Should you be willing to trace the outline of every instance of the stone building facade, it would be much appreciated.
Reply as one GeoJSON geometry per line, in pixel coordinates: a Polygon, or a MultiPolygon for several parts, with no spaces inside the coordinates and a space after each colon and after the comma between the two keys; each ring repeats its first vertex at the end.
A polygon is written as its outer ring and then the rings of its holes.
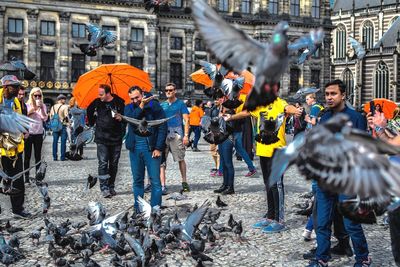
{"type": "MultiPolygon", "coordinates": [[[[13,56],[22,59],[37,75],[36,81],[29,84],[41,86],[47,95],[52,98],[59,93],[70,93],[79,75],[104,63],[124,62],[141,68],[148,72],[154,85],[154,91],[161,91],[167,82],[171,81],[176,83],[181,94],[187,97],[196,98],[202,97],[201,86],[195,85],[190,81],[189,75],[198,68],[197,61],[201,59],[213,61],[212,57],[207,52],[190,15],[190,0],[177,0],[169,7],[163,8],[160,14],[156,15],[145,10],[142,2],[138,0],[63,0],[34,0],[30,1],[14,0],[1,0],[0,5],[0,24],[4,28],[0,33],[0,60],[5,61],[13,56]],[[87,34],[84,29],[84,24],[89,22],[100,25],[104,28],[117,31],[118,39],[115,44],[99,50],[98,55],[94,57],[86,57],[79,51],[79,44],[87,42],[87,34]]],[[[226,20],[242,28],[251,36],[261,41],[267,41],[278,21],[287,20],[290,26],[289,37],[292,42],[313,28],[324,27],[325,37],[323,47],[316,56],[300,66],[296,65],[297,55],[294,55],[287,72],[282,77],[282,93],[286,95],[302,86],[321,85],[330,79],[330,56],[331,40],[330,33],[332,29],[329,0],[211,0],[210,4],[217,9],[226,20]]]]}
{"type": "Polygon", "coordinates": [[[355,106],[359,106],[375,98],[387,98],[395,101],[400,102],[400,75],[399,77],[400,63],[398,57],[400,50],[400,20],[396,20],[400,15],[400,0],[387,0],[383,1],[379,0],[336,0],[333,10],[332,19],[335,29],[332,33],[332,77],[344,80],[347,85],[347,94],[351,96],[351,100],[355,106]],[[348,41],[349,35],[362,43],[368,54],[360,61],[351,59],[353,54],[351,47],[348,41]]]}

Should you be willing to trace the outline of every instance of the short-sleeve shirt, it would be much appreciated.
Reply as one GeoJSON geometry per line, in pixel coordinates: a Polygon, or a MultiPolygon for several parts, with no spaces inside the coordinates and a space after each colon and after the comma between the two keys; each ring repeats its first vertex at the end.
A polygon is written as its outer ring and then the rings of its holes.
{"type": "MultiPolygon", "coordinates": [[[[264,113],[264,117],[268,118],[276,119],[278,115],[285,112],[285,107],[288,105],[286,101],[278,97],[274,102],[266,106],[259,107],[254,111],[250,112],[253,117],[257,118],[257,134],[259,131],[260,117],[260,113],[264,113]]],[[[272,157],[274,150],[278,148],[286,146],[285,131],[286,118],[280,128],[278,134],[279,141],[275,143],[267,145],[257,142],[256,151],[256,156],[268,157],[272,157]]]]}
{"type": "Polygon", "coordinates": [[[187,107],[183,101],[179,99],[175,99],[177,100],[171,103],[167,101],[166,101],[160,104],[163,109],[167,118],[174,116],[176,116],[175,117],[168,120],[167,123],[168,129],[174,128],[178,129],[182,129],[179,131],[182,131],[180,134],[181,136],[183,132],[183,113],[184,114],[189,114],[189,112],[187,107]]]}
{"type": "MultiPolygon", "coordinates": [[[[322,106],[316,103],[312,105],[310,111],[309,117],[312,118],[317,118],[322,109],[322,106]]],[[[307,123],[307,129],[310,129],[314,126],[310,123],[307,123]]]]}

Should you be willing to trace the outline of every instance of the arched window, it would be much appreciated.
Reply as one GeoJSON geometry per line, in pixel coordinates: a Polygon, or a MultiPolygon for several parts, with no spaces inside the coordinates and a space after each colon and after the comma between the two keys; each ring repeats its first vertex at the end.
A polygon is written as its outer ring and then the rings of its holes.
{"type": "Polygon", "coordinates": [[[400,16],[397,16],[393,17],[389,23],[388,28],[389,29],[393,24],[399,17],[400,16]]]}
{"type": "Polygon", "coordinates": [[[389,70],[387,65],[382,61],[380,61],[377,65],[375,70],[374,77],[374,97],[377,98],[389,98],[389,70]]]}
{"type": "Polygon", "coordinates": [[[365,46],[366,49],[370,49],[373,47],[374,43],[374,27],[371,21],[366,21],[363,26],[362,31],[362,41],[365,46]]]}
{"type": "Polygon", "coordinates": [[[346,86],[346,96],[350,103],[353,103],[354,95],[354,80],[352,72],[349,68],[347,68],[343,71],[342,75],[342,79],[346,86]]]}
{"type": "Polygon", "coordinates": [[[337,59],[341,59],[345,58],[346,54],[346,31],[345,26],[341,24],[340,26],[339,24],[336,30],[336,53],[336,57],[337,59]]]}

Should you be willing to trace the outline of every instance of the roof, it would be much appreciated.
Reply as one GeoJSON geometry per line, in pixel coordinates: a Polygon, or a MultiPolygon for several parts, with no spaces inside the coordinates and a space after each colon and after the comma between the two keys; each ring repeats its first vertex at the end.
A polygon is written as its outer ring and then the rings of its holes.
{"type": "Polygon", "coordinates": [[[392,47],[397,45],[397,41],[398,33],[400,30],[400,17],[396,19],[391,26],[382,37],[380,41],[378,41],[374,48],[379,48],[381,43],[383,43],[383,46],[386,47],[392,47]]]}
{"type": "MultiPolygon", "coordinates": [[[[367,7],[367,3],[368,4],[370,8],[375,7],[379,7],[381,4],[381,0],[340,0],[336,0],[333,7],[333,12],[337,12],[341,9],[344,11],[352,10],[353,6],[353,1],[355,5],[355,9],[364,9],[367,7]]],[[[383,5],[387,5],[396,4],[397,0],[385,0],[383,5]]]]}

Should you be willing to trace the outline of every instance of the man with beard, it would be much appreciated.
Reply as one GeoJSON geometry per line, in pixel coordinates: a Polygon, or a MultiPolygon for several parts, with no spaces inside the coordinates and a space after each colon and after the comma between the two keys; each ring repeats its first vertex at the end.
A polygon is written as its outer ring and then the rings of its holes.
{"type": "MultiPolygon", "coordinates": [[[[284,198],[283,177],[281,177],[280,182],[270,187],[268,185],[269,181],[268,180],[271,170],[272,160],[272,156],[275,149],[286,146],[285,133],[285,120],[279,130],[277,136],[280,140],[268,145],[257,142],[256,153],[260,158],[260,162],[264,183],[267,193],[267,205],[268,209],[267,213],[262,220],[253,225],[254,228],[260,228],[265,233],[275,233],[285,230],[284,219],[284,198]]],[[[286,101],[278,97],[280,87],[280,83],[276,83],[272,84],[267,84],[264,89],[267,91],[267,104],[258,108],[251,112],[245,110],[232,116],[225,116],[226,120],[235,120],[244,118],[251,116],[257,118],[258,125],[260,125],[260,117],[263,116],[267,119],[276,119],[280,114],[285,113],[286,116],[292,115],[301,116],[302,112],[302,108],[297,108],[291,105],[288,105],[286,101]]]]}
{"type": "MultiPolygon", "coordinates": [[[[160,126],[148,128],[152,135],[145,137],[140,136],[135,133],[136,126],[129,124],[128,133],[126,140],[126,147],[129,151],[130,160],[133,179],[133,190],[135,201],[135,209],[138,213],[138,204],[137,200],[138,196],[143,198],[144,192],[144,184],[145,168],[147,168],[151,185],[151,206],[161,206],[162,192],[160,177],[161,154],[165,146],[165,142],[167,134],[167,124],[163,122],[160,126]]],[[[144,94],[141,88],[134,86],[128,92],[132,103],[125,106],[125,116],[140,120],[144,118],[148,121],[153,120],[157,120],[165,118],[165,113],[157,100],[153,100],[151,94],[144,94]]]]}
{"type": "MultiPolygon", "coordinates": [[[[23,171],[23,167],[22,154],[24,150],[24,141],[22,136],[15,136],[14,141],[18,140],[18,144],[16,146],[5,148],[0,144],[0,153],[1,163],[3,170],[7,175],[12,176],[23,171]]],[[[1,80],[3,88],[0,88],[0,104],[12,108],[16,113],[22,114],[22,110],[21,105],[17,97],[19,89],[20,83],[16,76],[12,75],[6,75],[1,80]]],[[[12,207],[12,211],[15,217],[26,218],[30,218],[31,214],[25,211],[23,207],[24,201],[24,193],[25,189],[23,177],[23,176],[15,180],[13,184],[14,188],[18,190],[17,194],[10,195],[10,198],[12,207]]]]}

